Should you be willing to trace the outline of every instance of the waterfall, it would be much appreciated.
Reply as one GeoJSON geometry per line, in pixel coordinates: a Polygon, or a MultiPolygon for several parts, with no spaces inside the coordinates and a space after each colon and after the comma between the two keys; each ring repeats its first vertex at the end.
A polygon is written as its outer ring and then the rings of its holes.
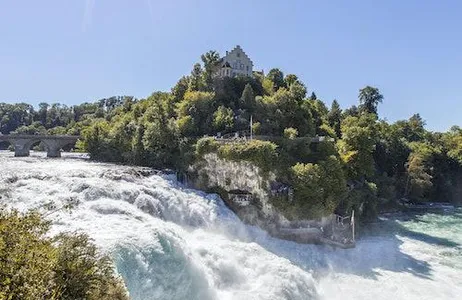
{"type": "Polygon", "coordinates": [[[66,155],[61,159],[47,159],[38,154],[23,158],[13,158],[10,152],[0,152],[0,202],[24,211],[52,201],[58,205],[70,200],[78,203],[71,213],[64,211],[51,215],[53,223],[52,233],[67,231],[82,231],[88,234],[102,250],[113,257],[117,271],[123,277],[132,299],[369,299],[455,299],[462,294],[462,238],[461,234],[462,214],[425,216],[436,226],[427,228],[424,221],[386,221],[387,227],[361,238],[354,250],[336,250],[326,246],[304,245],[273,238],[259,228],[243,224],[224,204],[218,196],[182,187],[172,176],[162,175],[141,176],[140,168],[91,162],[78,155],[66,155]],[[441,237],[444,232],[450,232],[450,238],[441,237]]]}

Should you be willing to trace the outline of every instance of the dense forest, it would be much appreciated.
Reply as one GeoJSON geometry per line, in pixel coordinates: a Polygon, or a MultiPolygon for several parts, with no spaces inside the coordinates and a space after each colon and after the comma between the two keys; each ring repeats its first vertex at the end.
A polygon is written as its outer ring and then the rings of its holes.
{"type": "Polygon", "coordinates": [[[359,90],[358,105],[342,109],[335,99],[329,107],[303,84],[295,74],[286,74],[274,67],[265,75],[256,72],[253,77],[214,77],[220,61],[219,53],[210,51],[201,56],[201,62],[194,65],[190,75],[181,77],[170,92],[155,92],[144,100],[126,96],[110,98],[74,106],[41,103],[37,110],[27,104],[0,104],[0,130],[3,134],[16,133],[80,134],[82,138],[76,147],[89,153],[92,159],[179,170],[183,170],[206,152],[215,151],[223,158],[251,160],[266,170],[275,172],[279,180],[294,187],[295,201],[291,204],[275,202],[293,218],[309,217],[332,212],[347,212],[354,208],[360,210],[364,219],[373,218],[379,210],[395,207],[399,198],[413,202],[436,201],[459,202],[462,194],[462,129],[456,125],[444,133],[426,131],[424,121],[418,113],[405,120],[389,123],[379,117],[378,108],[384,97],[376,87],[367,86],[359,90]],[[265,141],[257,140],[227,145],[218,144],[212,139],[203,137],[248,131],[251,125],[254,135],[269,137],[265,141]],[[312,137],[326,137],[324,142],[312,143],[312,137]]]}

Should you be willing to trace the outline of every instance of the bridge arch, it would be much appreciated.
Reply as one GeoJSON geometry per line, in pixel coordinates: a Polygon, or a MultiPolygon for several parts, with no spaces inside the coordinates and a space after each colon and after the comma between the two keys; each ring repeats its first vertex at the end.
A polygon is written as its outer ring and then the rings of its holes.
{"type": "Polygon", "coordinates": [[[60,149],[64,147],[69,144],[75,144],[79,137],[80,136],[48,135],[2,135],[0,137],[0,141],[6,141],[11,143],[14,147],[16,157],[22,157],[30,155],[30,150],[32,145],[38,142],[42,142],[47,150],[47,157],[60,157],[61,155],[60,149]]]}

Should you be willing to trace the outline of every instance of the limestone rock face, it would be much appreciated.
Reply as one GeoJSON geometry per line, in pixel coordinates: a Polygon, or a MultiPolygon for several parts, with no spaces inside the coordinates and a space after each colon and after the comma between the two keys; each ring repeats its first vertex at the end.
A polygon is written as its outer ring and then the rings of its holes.
{"type": "Polygon", "coordinates": [[[269,197],[270,183],[275,179],[275,175],[271,173],[263,176],[262,171],[258,167],[251,163],[246,161],[233,161],[221,159],[214,152],[204,155],[203,160],[190,167],[192,185],[200,189],[217,191],[229,207],[245,222],[263,227],[274,226],[276,222],[286,221],[268,201],[269,197]]]}
{"type": "MultiPolygon", "coordinates": [[[[195,188],[218,193],[229,208],[245,223],[258,226],[266,230],[270,235],[280,238],[295,241],[301,243],[325,243],[347,248],[355,244],[341,244],[344,237],[344,231],[349,231],[349,225],[338,221],[335,215],[326,216],[318,220],[304,220],[290,221],[272,205],[270,199],[282,190],[287,192],[283,185],[277,182],[275,173],[265,173],[258,167],[247,161],[232,161],[219,158],[215,153],[204,154],[201,160],[190,166],[188,173],[188,182],[195,188]]],[[[291,201],[290,193],[287,193],[287,201],[291,201]]]]}

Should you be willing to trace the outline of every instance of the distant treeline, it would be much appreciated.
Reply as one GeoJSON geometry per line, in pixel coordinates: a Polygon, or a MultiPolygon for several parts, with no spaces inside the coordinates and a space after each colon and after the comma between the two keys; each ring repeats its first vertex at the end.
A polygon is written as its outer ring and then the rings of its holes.
{"type": "Polygon", "coordinates": [[[125,96],[113,96],[113,97],[102,99],[92,103],[84,103],[72,106],[57,103],[49,104],[44,102],[39,104],[37,109],[31,105],[26,103],[17,103],[13,104],[5,103],[0,103],[0,132],[3,134],[17,133],[28,134],[79,134],[82,128],[88,126],[94,118],[107,118],[115,108],[122,106],[124,102],[136,101],[133,97],[125,96]]]}

